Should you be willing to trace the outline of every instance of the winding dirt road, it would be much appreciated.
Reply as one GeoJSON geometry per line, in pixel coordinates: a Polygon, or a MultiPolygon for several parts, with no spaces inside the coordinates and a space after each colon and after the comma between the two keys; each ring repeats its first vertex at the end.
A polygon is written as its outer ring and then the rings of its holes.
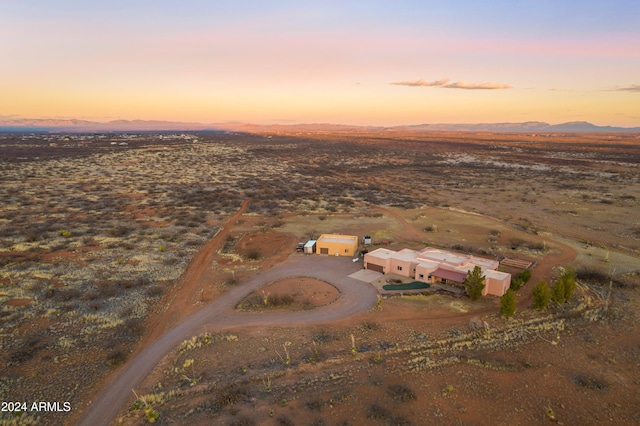
{"type": "Polygon", "coordinates": [[[206,331],[216,331],[243,326],[278,326],[305,325],[337,320],[368,310],[374,306],[377,300],[377,291],[369,284],[347,277],[361,267],[360,263],[354,264],[349,258],[335,257],[307,256],[296,254],[289,257],[284,263],[257,275],[233,288],[187,318],[178,325],[165,333],[144,349],[134,358],[126,363],[90,404],[80,422],[82,426],[107,425],[113,421],[120,410],[132,397],[132,391],[169,352],[183,341],[206,331]],[[333,304],[307,311],[267,313],[250,313],[235,311],[234,307],[238,301],[252,292],[272,282],[282,279],[297,276],[305,276],[320,279],[337,287],[341,295],[333,304]]]}

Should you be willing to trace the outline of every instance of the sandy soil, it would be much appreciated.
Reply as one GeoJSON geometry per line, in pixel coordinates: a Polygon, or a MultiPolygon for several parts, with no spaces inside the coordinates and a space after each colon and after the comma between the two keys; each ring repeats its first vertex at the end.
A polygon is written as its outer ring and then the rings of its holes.
{"type": "MultiPolygon", "coordinates": [[[[125,424],[146,424],[144,406],[127,410],[134,401],[132,387],[159,416],[159,422],[169,424],[534,424],[552,420],[565,424],[637,423],[639,377],[637,328],[639,231],[637,166],[640,160],[636,135],[386,134],[317,134],[209,135],[199,144],[176,143],[166,153],[149,140],[132,141],[126,150],[111,148],[108,141],[65,150],[37,146],[37,141],[2,142],[3,157],[16,160],[2,163],[0,222],[0,311],[3,330],[0,387],[3,398],[51,400],[60,397],[73,402],[72,414],[45,413],[21,418],[45,423],[76,424],[100,391],[117,393],[92,424],[106,423],[118,411],[125,424]],[[502,255],[536,262],[531,281],[517,293],[518,313],[513,321],[498,317],[499,301],[489,297],[476,303],[439,296],[392,297],[377,302],[369,287],[342,289],[335,301],[259,312],[239,312],[233,308],[238,301],[268,284],[295,277],[348,286],[349,258],[340,268],[325,263],[337,260],[293,254],[295,244],[326,231],[373,236],[374,247],[419,248],[429,245],[490,257],[502,255]],[[543,279],[552,283],[563,265],[597,270],[596,281],[582,282],[572,303],[540,313],[530,311],[532,285],[543,279]]],[[[310,280],[311,294],[288,286],[288,295],[307,299],[322,288],[310,280]]]]}

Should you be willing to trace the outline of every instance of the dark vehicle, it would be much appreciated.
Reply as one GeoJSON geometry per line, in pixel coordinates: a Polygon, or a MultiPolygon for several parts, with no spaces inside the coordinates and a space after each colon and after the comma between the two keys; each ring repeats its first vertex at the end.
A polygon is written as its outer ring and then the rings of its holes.
{"type": "Polygon", "coordinates": [[[299,252],[303,252],[305,243],[298,243],[298,245],[296,247],[296,251],[299,252]]]}

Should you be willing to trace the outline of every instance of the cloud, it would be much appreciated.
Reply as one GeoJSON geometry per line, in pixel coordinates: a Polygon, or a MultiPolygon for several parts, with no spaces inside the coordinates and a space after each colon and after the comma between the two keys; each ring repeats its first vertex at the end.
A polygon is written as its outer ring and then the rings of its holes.
{"type": "Polygon", "coordinates": [[[640,85],[631,85],[629,86],[623,87],[615,89],[617,91],[636,92],[640,92],[640,85]]]}
{"type": "Polygon", "coordinates": [[[442,86],[445,88],[455,89],[478,90],[488,90],[509,89],[513,86],[507,84],[499,83],[486,82],[474,83],[462,81],[452,83],[442,86]]]}
{"type": "Polygon", "coordinates": [[[444,78],[442,79],[429,82],[422,79],[411,81],[392,82],[391,85],[397,85],[413,87],[437,87],[453,89],[480,90],[485,90],[508,89],[513,87],[507,84],[487,82],[483,82],[475,83],[463,81],[448,83],[450,79],[444,78]]]}
{"type": "Polygon", "coordinates": [[[443,86],[450,80],[445,78],[436,81],[428,82],[422,79],[411,81],[393,82],[392,85],[397,85],[415,87],[424,87],[443,86]]]}

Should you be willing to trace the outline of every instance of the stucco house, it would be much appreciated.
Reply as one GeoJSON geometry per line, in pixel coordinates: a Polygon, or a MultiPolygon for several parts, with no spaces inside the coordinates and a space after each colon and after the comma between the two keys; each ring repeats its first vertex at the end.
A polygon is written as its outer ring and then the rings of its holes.
{"type": "Polygon", "coordinates": [[[356,255],[358,244],[358,237],[356,236],[333,234],[322,234],[316,241],[316,253],[321,255],[346,256],[352,257],[356,255]]]}
{"type": "Polygon", "coordinates": [[[412,278],[427,283],[439,283],[455,285],[461,285],[467,275],[467,272],[473,270],[475,266],[479,266],[485,276],[485,287],[482,294],[487,295],[502,296],[510,286],[511,275],[497,270],[499,262],[494,260],[456,253],[429,247],[419,251],[404,249],[397,252],[382,247],[364,255],[364,268],[387,274],[391,273],[412,278]]]}

